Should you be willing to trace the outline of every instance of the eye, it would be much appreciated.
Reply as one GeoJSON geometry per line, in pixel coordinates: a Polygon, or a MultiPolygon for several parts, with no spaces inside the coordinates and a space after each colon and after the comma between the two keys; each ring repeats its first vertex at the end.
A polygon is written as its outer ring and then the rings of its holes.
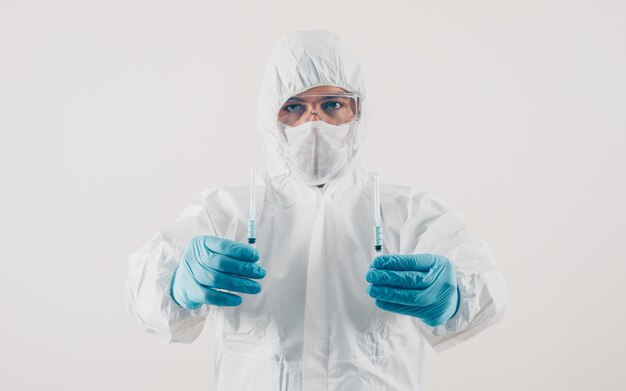
{"type": "Polygon", "coordinates": [[[285,107],[282,109],[288,113],[296,113],[304,111],[304,106],[300,104],[291,104],[283,106],[285,107]]]}
{"type": "Polygon", "coordinates": [[[322,104],[323,111],[327,111],[340,109],[343,105],[342,103],[335,101],[329,101],[322,104]]]}

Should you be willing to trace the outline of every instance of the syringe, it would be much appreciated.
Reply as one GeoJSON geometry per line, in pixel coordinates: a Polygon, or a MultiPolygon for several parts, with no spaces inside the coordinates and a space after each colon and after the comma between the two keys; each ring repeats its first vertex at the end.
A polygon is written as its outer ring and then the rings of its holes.
{"type": "Polygon", "coordinates": [[[382,253],[383,237],[383,233],[381,223],[381,216],[380,195],[378,174],[374,174],[374,220],[375,224],[374,231],[374,248],[377,253],[382,253]]]}
{"type": "Polygon", "coordinates": [[[248,243],[254,245],[256,241],[256,222],[255,218],[256,210],[256,195],[255,176],[255,172],[253,167],[251,171],[250,194],[249,208],[248,231],[248,243]]]}

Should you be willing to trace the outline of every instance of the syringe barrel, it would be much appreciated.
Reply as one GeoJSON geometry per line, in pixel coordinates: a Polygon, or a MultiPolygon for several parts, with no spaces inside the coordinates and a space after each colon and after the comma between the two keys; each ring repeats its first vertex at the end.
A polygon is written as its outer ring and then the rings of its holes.
{"type": "Polygon", "coordinates": [[[377,224],[374,228],[374,240],[375,248],[377,249],[382,248],[383,242],[383,236],[382,227],[378,225],[377,224]]]}
{"type": "Polygon", "coordinates": [[[256,242],[256,221],[252,219],[248,219],[248,242],[252,244],[256,242]]]}

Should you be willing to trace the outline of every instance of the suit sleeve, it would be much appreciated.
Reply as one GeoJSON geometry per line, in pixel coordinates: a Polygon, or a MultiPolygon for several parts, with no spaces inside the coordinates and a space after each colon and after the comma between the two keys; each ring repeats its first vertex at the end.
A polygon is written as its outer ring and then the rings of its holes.
{"type": "Polygon", "coordinates": [[[189,310],[180,306],[171,298],[170,291],[172,278],[187,245],[194,236],[203,235],[214,235],[228,238],[234,235],[233,231],[237,225],[236,221],[238,209],[229,193],[220,189],[207,189],[194,201],[188,206],[175,223],[169,225],[156,234],[136,252],[129,257],[125,296],[127,312],[138,321],[143,329],[156,336],[164,343],[192,343],[201,333],[210,310],[210,305],[204,305],[194,310],[189,310]]]}
{"type": "Polygon", "coordinates": [[[445,256],[453,262],[460,294],[460,300],[458,309],[454,316],[441,326],[431,327],[416,319],[417,325],[426,339],[436,351],[442,351],[468,339],[501,320],[508,300],[508,291],[504,278],[497,269],[488,244],[468,229],[460,215],[450,209],[444,204],[429,193],[421,193],[409,196],[408,217],[400,232],[400,247],[408,253],[430,253],[445,256]]]}

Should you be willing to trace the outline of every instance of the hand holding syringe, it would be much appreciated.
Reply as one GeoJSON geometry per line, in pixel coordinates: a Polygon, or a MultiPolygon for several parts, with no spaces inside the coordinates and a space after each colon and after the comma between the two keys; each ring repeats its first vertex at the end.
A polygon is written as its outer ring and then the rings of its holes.
{"type": "Polygon", "coordinates": [[[256,213],[254,172],[253,170],[251,187],[250,214],[248,224],[248,245],[216,236],[195,236],[189,243],[184,253],[181,261],[172,278],[171,291],[171,296],[178,305],[190,310],[196,309],[205,304],[220,306],[239,306],[242,302],[242,297],[238,294],[257,294],[261,292],[262,288],[260,283],[256,281],[265,277],[266,270],[257,263],[260,256],[254,246],[256,239],[256,230],[255,211],[256,213]]]}

